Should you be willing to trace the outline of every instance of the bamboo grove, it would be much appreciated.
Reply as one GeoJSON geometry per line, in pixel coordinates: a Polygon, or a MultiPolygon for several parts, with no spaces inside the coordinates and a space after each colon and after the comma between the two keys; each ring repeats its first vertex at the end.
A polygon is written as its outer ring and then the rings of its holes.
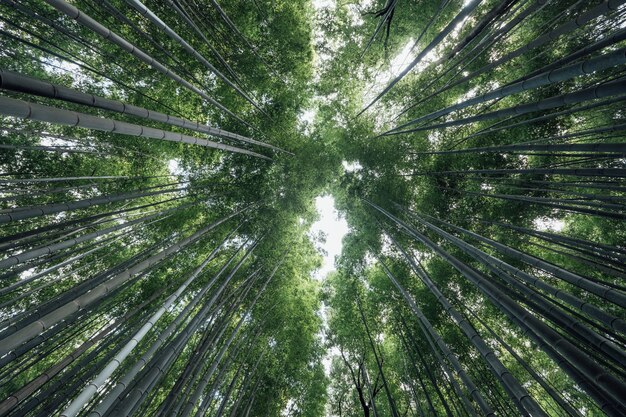
{"type": "Polygon", "coordinates": [[[447,416],[626,416],[626,134],[626,0],[315,0],[0,0],[0,416],[340,416],[447,416]],[[314,197],[330,193],[350,227],[334,270],[321,280],[313,278],[323,259],[316,247],[323,241],[308,232],[317,218],[314,197]]]}

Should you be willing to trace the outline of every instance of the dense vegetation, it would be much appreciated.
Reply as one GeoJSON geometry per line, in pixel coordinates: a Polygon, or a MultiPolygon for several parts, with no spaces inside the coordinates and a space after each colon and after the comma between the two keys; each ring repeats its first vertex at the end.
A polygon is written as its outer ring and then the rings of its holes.
{"type": "Polygon", "coordinates": [[[626,0],[378,0],[362,1],[254,0],[2,0],[0,10],[0,416],[367,416],[626,416],[626,166],[626,77],[626,0]],[[322,258],[309,231],[316,219],[315,196],[331,194],[351,227],[334,271],[321,281],[312,278],[322,258]]]}

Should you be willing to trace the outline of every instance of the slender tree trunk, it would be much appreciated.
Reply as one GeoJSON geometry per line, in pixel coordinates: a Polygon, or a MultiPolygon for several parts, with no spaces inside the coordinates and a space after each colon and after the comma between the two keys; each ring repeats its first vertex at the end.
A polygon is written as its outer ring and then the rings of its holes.
{"type": "Polygon", "coordinates": [[[126,0],[126,2],[137,10],[141,14],[167,34],[172,39],[182,46],[186,51],[192,55],[206,67],[210,71],[257,109],[262,112],[264,111],[259,107],[257,103],[219,71],[178,34],[167,25],[142,3],[138,0],[126,0]]]}
{"type": "Polygon", "coordinates": [[[451,83],[433,93],[422,100],[422,102],[430,99],[439,94],[476,77],[530,51],[571,32],[581,27],[600,16],[607,14],[613,11],[617,11],[621,5],[625,4],[626,0],[606,0],[600,4],[581,14],[576,15],[576,18],[558,26],[527,44],[484,66],[474,71],[453,83],[451,83]]]}
{"type": "Polygon", "coordinates": [[[203,270],[210,261],[213,260],[220,247],[218,247],[209,255],[191,275],[164,303],[133,336],[130,342],[121,348],[113,359],[81,392],[65,409],[61,415],[68,417],[77,415],[81,408],[88,403],[91,398],[97,391],[110,377],[113,373],[131,353],[160,318],[203,270]]]}
{"type": "MultiPolygon", "coordinates": [[[[105,415],[109,409],[115,407],[118,402],[123,399],[123,393],[133,380],[150,360],[160,347],[175,330],[182,321],[188,317],[188,316],[234,260],[238,253],[243,248],[243,244],[228,260],[210,281],[207,285],[202,288],[180,313],[172,323],[158,335],[156,340],[142,356],[108,393],[102,402],[89,415],[89,417],[101,417],[105,415]]],[[[244,256],[227,276],[224,283],[220,286],[216,293],[202,308],[196,315],[185,331],[181,332],[179,336],[185,334],[190,334],[193,323],[198,323],[201,317],[205,316],[216,300],[245,260],[246,256],[244,256]]]]}
{"type": "Polygon", "coordinates": [[[41,387],[53,378],[59,373],[64,370],[90,348],[95,345],[101,340],[105,338],[118,329],[126,325],[127,321],[133,317],[145,307],[155,300],[164,291],[158,291],[145,301],[112,323],[103,327],[99,332],[83,343],[71,353],[44,372],[39,376],[11,395],[0,404],[0,416],[6,415],[21,402],[32,395],[41,387]]]}
{"type": "Polygon", "coordinates": [[[63,241],[27,251],[11,256],[0,261],[0,268],[6,268],[23,263],[29,260],[45,255],[49,255],[57,252],[61,250],[67,249],[87,241],[93,240],[124,229],[132,228],[136,225],[148,222],[154,219],[161,218],[163,220],[165,216],[191,206],[194,204],[183,204],[183,205],[160,211],[150,215],[102,229],[95,232],[85,234],[75,238],[63,241]]]}
{"type": "MultiPolygon", "coordinates": [[[[459,247],[471,256],[475,256],[480,260],[486,264],[493,265],[534,286],[545,291],[562,300],[588,314],[606,326],[622,333],[626,333],[626,324],[623,320],[608,313],[581,299],[561,290],[506,263],[484,252],[469,245],[463,241],[445,232],[441,229],[416,216],[416,219],[429,228],[459,247]]],[[[595,336],[586,333],[585,336],[580,336],[585,340],[593,340],[595,336]]],[[[608,350],[611,343],[603,339],[599,343],[600,347],[605,344],[608,350]]],[[[445,222],[441,222],[451,227],[453,226],[445,222]]],[[[609,350],[615,349],[620,350],[615,346],[609,350]]],[[[604,352],[610,355],[611,357],[611,352],[604,352]]],[[[453,227],[457,230],[462,229],[460,228],[453,227]]],[[[576,327],[575,323],[570,325],[576,327]]],[[[616,351],[615,354],[622,355],[616,351]]]]}
{"type": "MultiPolygon", "coordinates": [[[[385,272],[394,285],[400,292],[404,299],[423,326],[453,366],[453,367],[465,385],[471,396],[477,399],[477,403],[480,407],[484,416],[496,416],[484,400],[480,392],[474,383],[465,372],[457,358],[442,339],[419,308],[412,297],[410,296],[384,263],[379,258],[379,261],[385,272]]],[[[475,415],[473,408],[469,404],[465,404],[470,414],[475,415]]],[[[461,391],[455,386],[457,393],[461,391]]],[[[435,346],[432,346],[434,352],[436,352],[435,346]]],[[[452,379],[452,374],[449,371],[448,373],[452,379]]]]}
{"type": "Polygon", "coordinates": [[[540,268],[569,283],[577,286],[596,295],[621,307],[626,307],[626,295],[611,288],[594,283],[581,276],[554,265],[505,245],[484,237],[465,229],[446,223],[447,226],[451,227],[460,232],[477,240],[487,244],[499,252],[524,262],[535,267],[540,268]]]}
{"type": "MultiPolygon", "coordinates": [[[[183,341],[174,351],[168,351],[152,370],[131,390],[126,398],[120,403],[116,409],[116,413],[123,415],[133,414],[145,399],[147,394],[158,382],[166,373],[172,365],[174,361],[180,354],[180,352],[186,342],[183,341]]],[[[235,328],[228,339],[222,346],[222,350],[215,356],[220,359],[213,358],[211,368],[214,371],[217,365],[221,360],[226,350],[230,345],[234,339],[243,323],[243,318],[235,328]]],[[[243,290],[237,298],[232,303],[228,313],[229,318],[234,311],[234,308],[239,305],[248,293],[251,288],[252,279],[256,274],[258,269],[249,276],[249,281],[247,285],[242,284],[243,290]]],[[[220,340],[227,328],[224,324],[215,340],[220,340]]],[[[183,416],[187,415],[183,409],[183,416]]],[[[225,324],[229,323],[227,318],[225,324]]]]}
{"type": "Polygon", "coordinates": [[[375,345],[371,335],[369,327],[366,320],[358,294],[356,297],[357,305],[361,318],[361,320],[366,330],[366,333],[372,349],[380,376],[381,376],[383,387],[385,391],[392,414],[393,417],[399,417],[396,406],[388,386],[387,381],[384,375],[381,360],[377,351],[376,345],[375,345]]]}
{"type": "MultiPolygon", "coordinates": [[[[424,283],[473,344],[506,390],[511,398],[519,407],[523,407],[524,412],[528,411],[532,415],[542,415],[543,412],[530,396],[519,382],[508,371],[469,322],[462,317],[460,313],[456,310],[439,290],[426,272],[416,264],[413,260],[391,235],[388,235],[392,241],[401,252],[413,271],[424,283]],[[538,407],[539,413],[535,412],[538,407]]],[[[480,395],[477,395],[478,391],[470,391],[472,396],[483,410],[490,409],[480,395]]]]}
{"type": "Polygon", "coordinates": [[[399,334],[400,338],[409,357],[410,362],[417,378],[423,393],[426,398],[431,414],[431,416],[437,416],[433,403],[425,383],[422,378],[421,373],[415,364],[416,362],[413,356],[413,352],[407,341],[403,331],[399,328],[399,334]]]}
{"type": "Polygon", "coordinates": [[[477,148],[470,148],[446,151],[421,152],[417,154],[429,155],[428,154],[436,155],[471,153],[499,153],[523,151],[541,151],[556,152],[560,151],[577,152],[589,151],[594,152],[609,152],[618,155],[622,155],[626,154],[626,144],[622,143],[577,143],[571,144],[522,144],[506,145],[477,148]]]}

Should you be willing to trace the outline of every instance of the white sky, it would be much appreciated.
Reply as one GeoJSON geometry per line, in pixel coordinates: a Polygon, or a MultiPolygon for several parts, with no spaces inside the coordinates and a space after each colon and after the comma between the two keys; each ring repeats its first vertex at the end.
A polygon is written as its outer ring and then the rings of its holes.
{"type": "Polygon", "coordinates": [[[533,223],[535,230],[543,231],[560,232],[565,226],[565,222],[562,220],[554,218],[541,217],[534,219],[533,223]]]}
{"type": "Polygon", "coordinates": [[[172,159],[168,161],[168,169],[171,175],[177,176],[182,174],[182,171],[179,165],[179,164],[178,160],[174,159],[172,159]]]}
{"type": "Polygon", "coordinates": [[[355,161],[349,162],[344,160],[343,162],[342,160],[342,165],[344,169],[344,171],[349,173],[352,172],[358,171],[362,169],[362,166],[359,161],[355,161]]]}
{"type": "MultiPolygon", "coordinates": [[[[313,278],[317,280],[324,280],[329,273],[335,270],[334,262],[336,256],[340,255],[342,248],[342,239],[350,231],[346,220],[336,210],[334,204],[334,198],[329,195],[315,197],[315,202],[318,213],[320,217],[311,227],[309,234],[316,243],[316,246],[324,250],[322,267],[314,273],[313,278]],[[325,242],[320,242],[314,239],[321,231],[326,237],[325,242]]],[[[320,336],[325,342],[325,333],[328,327],[328,306],[322,304],[318,312],[319,315],[322,320],[322,330],[320,336]]],[[[330,374],[332,358],[338,354],[337,348],[327,350],[322,361],[326,375],[330,374]]]]}
{"type": "Polygon", "coordinates": [[[334,206],[334,197],[327,195],[325,196],[318,196],[315,201],[316,208],[321,218],[311,226],[310,235],[314,236],[321,232],[326,236],[325,242],[318,242],[318,246],[322,248],[325,252],[322,266],[314,275],[314,279],[323,280],[328,273],[335,270],[334,265],[335,257],[341,253],[342,247],[342,238],[348,233],[349,229],[347,222],[336,210],[334,206]]]}
{"type": "MultiPolygon", "coordinates": [[[[325,196],[318,196],[315,201],[316,207],[320,217],[311,227],[309,234],[312,238],[322,232],[325,236],[325,242],[317,242],[317,246],[324,250],[322,267],[314,273],[314,278],[318,280],[324,280],[328,273],[335,270],[334,263],[335,257],[341,254],[342,246],[342,239],[349,230],[347,222],[336,210],[334,206],[334,198],[329,195],[325,196]]],[[[305,109],[299,116],[300,123],[306,126],[313,124],[316,114],[316,109],[305,109]]],[[[316,12],[324,8],[334,9],[336,6],[336,0],[312,0],[312,4],[316,12]]]]}
{"type": "Polygon", "coordinates": [[[335,4],[336,4],[335,0],[314,0],[312,1],[313,7],[317,10],[319,10],[325,8],[334,8],[335,4]]]}
{"type": "Polygon", "coordinates": [[[311,128],[314,122],[317,112],[315,108],[306,109],[298,114],[298,120],[299,124],[304,130],[304,132],[308,134],[311,133],[311,128]]]}

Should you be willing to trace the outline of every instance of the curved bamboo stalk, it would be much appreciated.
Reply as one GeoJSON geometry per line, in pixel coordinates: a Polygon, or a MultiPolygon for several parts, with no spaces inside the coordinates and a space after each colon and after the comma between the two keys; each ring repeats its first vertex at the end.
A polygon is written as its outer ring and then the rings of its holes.
{"type": "Polygon", "coordinates": [[[447,122],[404,130],[395,131],[384,133],[378,136],[386,136],[451,127],[482,121],[511,116],[518,116],[534,112],[543,111],[573,104],[575,104],[606,97],[613,97],[626,93],[626,78],[619,78],[619,79],[590,87],[574,92],[557,95],[532,103],[523,104],[487,113],[477,115],[465,118],[452,120],[447,122]]]}
{"type": "Polygon", "coordinates": [[[626,48],[619,49],[584,61],[541,73],[533,77],[529,78],[501,87],[489,92],[417,118],[403,124],[391,130],[396,131],[415,124],[435,119],[466,108],[472,106],[485,103],[491,100],[500,99],[508,96],[544,86],[569,80],[578,77],[609,69],[620,65],[626,63],[626,48]]]}
{"type": "Polygon", "coordinates": [[[112,133],[191,144],[257,157],[262,159],[271,160],[267,157],[254,152],[224,144],[183,134],[120,121],[112,119],[102,118],[91,115],[9,98],[0,96],[0,114],[26,119],[85,128],[112,133]]]}
{"type": "Polygon", "coordinates": [[[0,69],[0,88],[13,91],[36,95],[44,97],[58,99],[68,102],[79,104],[143,118],[223,138],[245,142],[283,152],[288,152],[272,145],[248,137],[168,114],[163,113],[115,100],[106,98],[59,85],[4,69],[0,69]]]}

